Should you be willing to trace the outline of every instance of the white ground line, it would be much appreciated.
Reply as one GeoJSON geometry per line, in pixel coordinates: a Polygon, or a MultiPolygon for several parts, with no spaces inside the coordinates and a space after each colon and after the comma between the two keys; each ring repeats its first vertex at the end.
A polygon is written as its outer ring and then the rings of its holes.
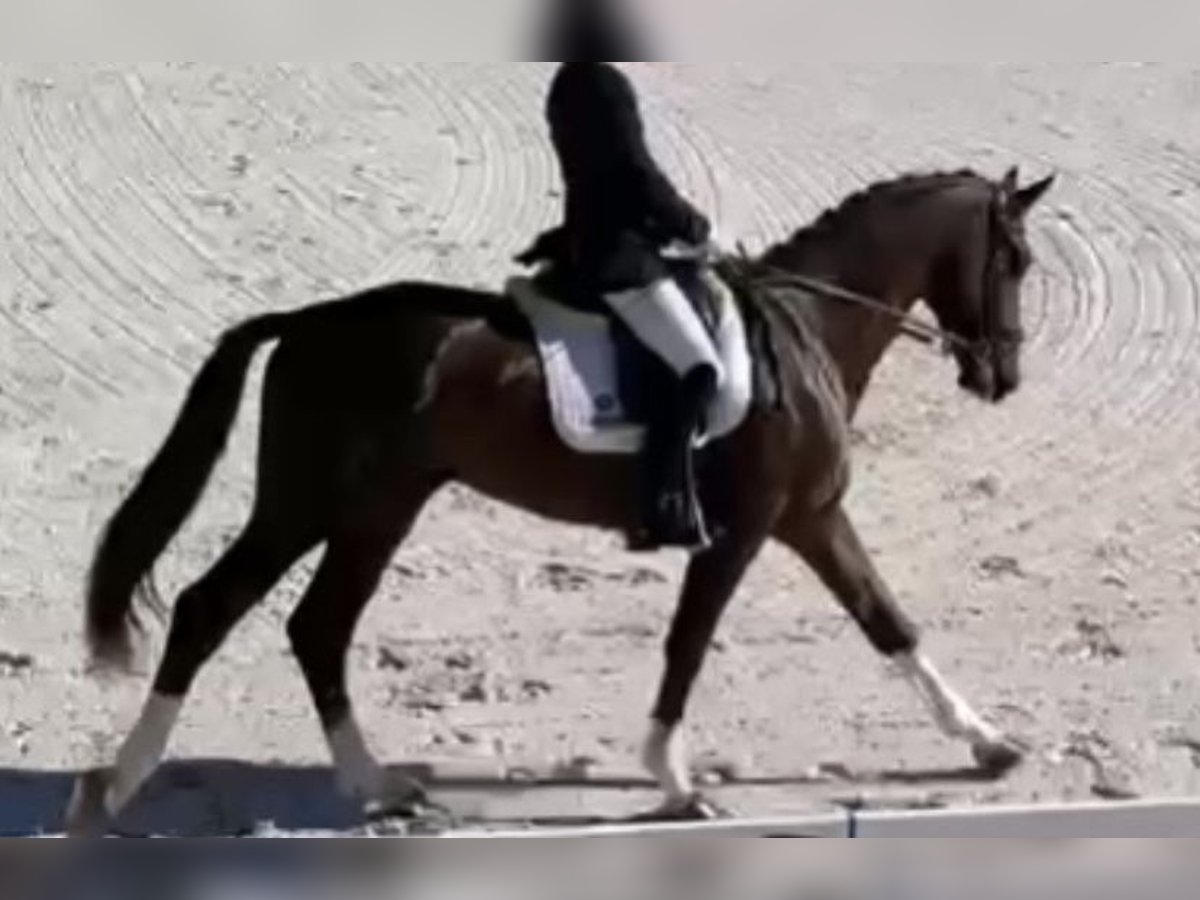
{"type": "Polygon", "coordinates": [[[801,818],[672,825],[616,826],[586,829],[533,830],[524,832],[456,833],[445,836],[453,838],[559,839],[578,838],[693,837],[897,838],[1035,838],[1046,839],[1137,838],[1175,838],[1200,837],[1200,799],[1105,805],[1101,804],[1045,807],[1017,807],[980,810],[857,813],[848,811],[801,818]]]}

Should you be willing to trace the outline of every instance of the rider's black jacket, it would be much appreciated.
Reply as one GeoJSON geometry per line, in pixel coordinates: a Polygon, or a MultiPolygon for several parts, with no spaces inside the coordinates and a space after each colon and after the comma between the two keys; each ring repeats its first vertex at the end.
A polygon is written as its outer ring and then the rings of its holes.
{"type": "Polygon", "coordinates": [[[521,257],[526,263],[549,259],[557,263],[566,288],[576,304],[594,308],[600,295],[644,286],[668,275],[660,251],[674,240],[697,245],[710,240],[710,222],[681,196],[650,155],[635,89],[622,71],[607,62],[565,62],[558,71],[551,87],[546,111],[565,186],[565,225],[541,236],[533,248],[521,257]]]}

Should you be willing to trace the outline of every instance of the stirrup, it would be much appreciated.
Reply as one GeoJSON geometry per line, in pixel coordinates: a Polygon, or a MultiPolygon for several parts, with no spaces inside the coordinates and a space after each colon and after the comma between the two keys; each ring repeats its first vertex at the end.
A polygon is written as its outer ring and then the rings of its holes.
{"type": "Polygon", "coordinates": [[[669,549],[682,550],[690,555],[695,555],[710,550],[715,542],[705,524],[701,523],[698,529],[699,533],[694,541],[666,540],[654,536],[654,532],[648,528],[639,528],[626,536],[626,548],[628,552],[637,554],[658,552],[669,549]]]}

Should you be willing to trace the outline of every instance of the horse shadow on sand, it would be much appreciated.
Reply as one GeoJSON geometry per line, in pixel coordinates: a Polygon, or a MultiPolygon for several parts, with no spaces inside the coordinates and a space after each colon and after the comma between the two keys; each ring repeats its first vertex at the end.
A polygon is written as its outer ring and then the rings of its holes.
{"type": "MultiPolygon", "coordinates": [[[[115,826],[116,835],[188,838],[244,837],[268,834],[314,834],[355,835],[377,832],[387,824],[367,822],[361,806],[339,795],[330,768],[248,764],[203,759],[165,765],[115,826]]],[[[428,787],[432,798],[449,809],[457,825],[470,828],[523,827],[566,827],[622,823],[655,804],[655,784],[643,778],[564,773],[539,774],[518,770],[475,775],[447,775],[432,764],[393,766],[392,773],[416,778],[428,787]]],[[[838,765],[799,776],[742,777],[708,789],[718,802],[735,791],[776,789],[797,791],[824,806],[857,803],[846,795],[873,788],[947,789],[992,783],[999,776],[982,769],[885,770],[857,771],[838,765]]],[[[78,772],[0,769],[0,837],[24,837],[61,834],[78,772]]]]}

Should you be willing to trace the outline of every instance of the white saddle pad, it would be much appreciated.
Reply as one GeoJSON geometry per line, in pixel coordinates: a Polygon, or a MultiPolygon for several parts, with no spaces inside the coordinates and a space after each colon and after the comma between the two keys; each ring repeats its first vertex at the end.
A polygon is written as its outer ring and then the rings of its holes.
{"type": "MultiPolygon", "coordinates": [[[[551,412],[556,432],[569,447],[583,454],[631,455],[641,451],[645,438],[645,427],[630,421],[621,401],[618,379],[617,356],[609,322],[605,317],[578,312],[541,293],[532,279],[521,277],[510,279],[505,292],[514,299],[533,326],[547,384],[551,412]]],[[[716,343],[728,377],[712,404],[708,416],[709,431],[698,440],[698,446],[729,435],[745,421],[753,398],[753,369],[747,341],[745,325],[731,291],[714,276],[706,279],[719,293],[719,324],[716,343]]]]}

